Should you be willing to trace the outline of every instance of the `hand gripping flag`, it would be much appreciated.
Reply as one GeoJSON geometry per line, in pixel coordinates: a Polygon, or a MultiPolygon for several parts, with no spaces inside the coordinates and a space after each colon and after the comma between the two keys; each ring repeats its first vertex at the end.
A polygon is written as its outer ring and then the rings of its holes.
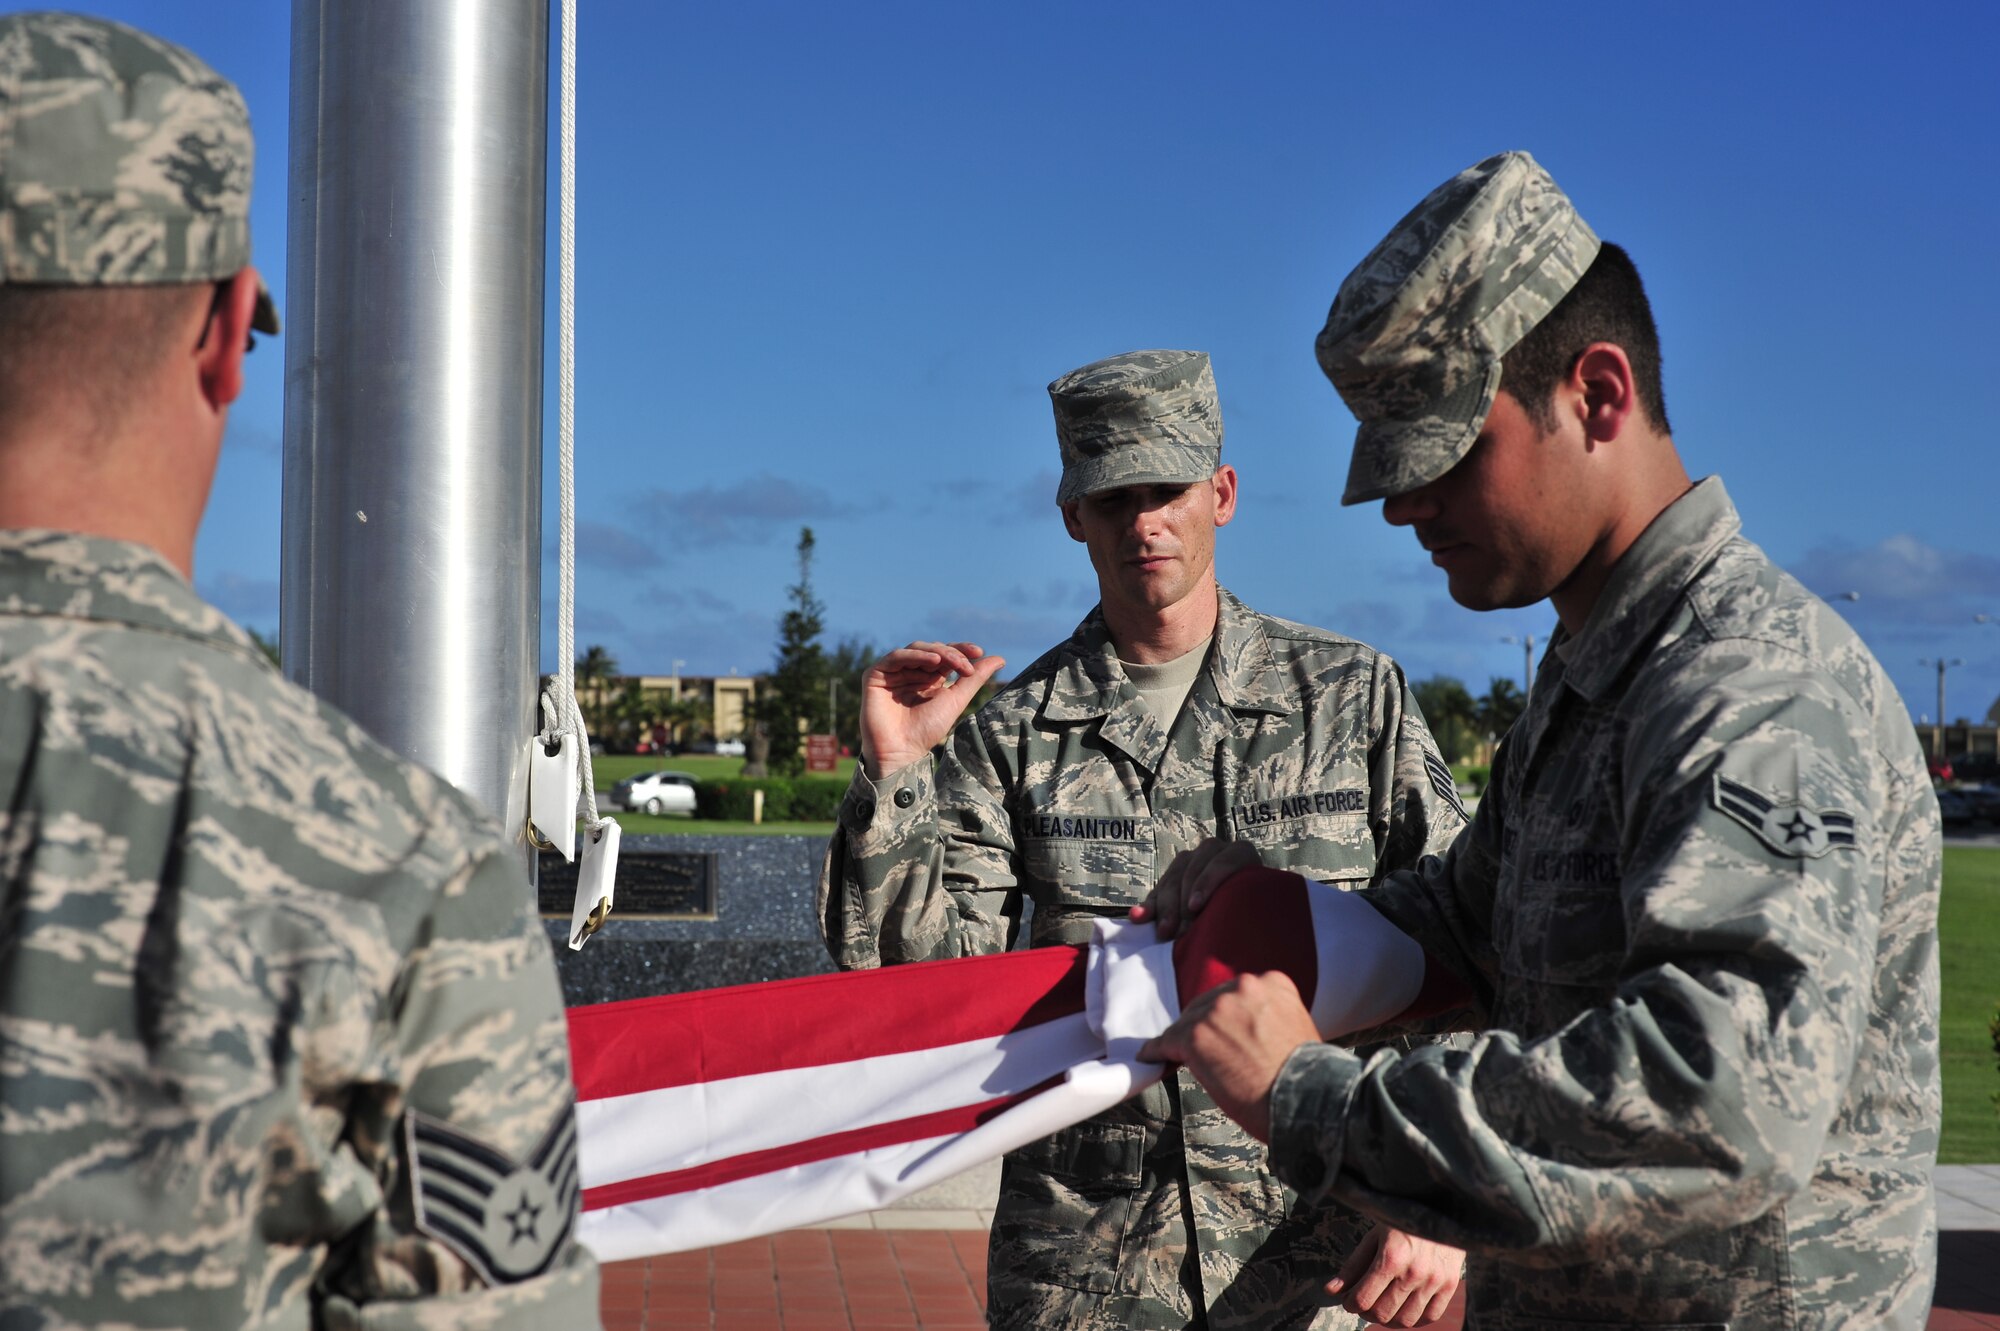
{"type": "Polygon", "coordinates": [[[1160,1080],[1165,1067],[1137,1061],[1136,1050],[1174,1021],[1183,1003],[1239,974],[1283,971],[1292,979],[1327,1038],[1376,1026],[1410,1007],[1424,980],[1423,950],[1358,898],[1288,873],[1253,868],[1229,879],[1179,941],[1159,942],[1152,925],[1100,920],[1089,947],[1055,947],[580,1007],[568,1012],[578,1107],[583,1212],[578,1236],[606,1261],[705,1247],[872,1210],[1102,1111],[1160,1080]]]}

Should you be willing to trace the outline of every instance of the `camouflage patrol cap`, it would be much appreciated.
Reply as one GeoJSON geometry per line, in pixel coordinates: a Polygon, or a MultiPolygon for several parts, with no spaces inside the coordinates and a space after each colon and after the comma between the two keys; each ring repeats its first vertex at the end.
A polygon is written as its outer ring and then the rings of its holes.
{"type": "Polygon", "coordinates": [[[1132,485],[1191,482],[1209,479],[1219,465],[1223,430],[1217,394],[1207,353],[1169,350],[1146,350],[1122,354],[1075,369],[1048,384],[1064,468],[1056,499],[1062,504],[1092,493],[1132,485]]]}
{"type": "MultiPolygon", "coordinates": [[[[247,266],[250,251],[248,215],[253,149],[247,110],[238,89],[185,49],[119,23],[65,13],[35,12],[0,16],[0,282],[68,286],[177,284],[221,281],[247,266]]],[[[279,330],[271,295],[260,284],[252,327],[269,334],[279,330]]]]}
{"type": "Polygon", "coordinates": [[[1444,475],[1472,448],[1500,385],[1502,357],[1572,289],[1600,250],[1599,239],[1544,169],[1526,152],[1507,152],[1484,160],[1436,188],[1404,218],[1344,280],[1315,346],[1320,365],[1360,423],[1342,503],[1349,505],[1408,492],[1444,475]]]}

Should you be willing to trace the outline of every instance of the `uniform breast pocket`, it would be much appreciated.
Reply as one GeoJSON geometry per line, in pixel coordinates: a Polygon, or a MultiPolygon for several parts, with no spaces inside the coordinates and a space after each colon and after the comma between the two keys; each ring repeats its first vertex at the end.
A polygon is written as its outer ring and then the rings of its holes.
{"type": "MultiPolygon", "coordinates": [[[[1021,845],[1022,860],[1028,875],[1036,886],[1046,885],[1054,890],[1054,898],[1059,900],[1065,884],[1080,882],[1082,865],[1081,843],[1050,838],[1026,838],[1021,845]]],[[[1039,904],[1044,898],[1044,892],[1037,890],[1034,894],[1039,904]]]]}
{"type": "Polygon", "coordinates": [[[1155,854],[1152,818],[1122,817],[1043,818],[1058,834],[1036,834],[1031,828],[1020,839],[1020,853],[1030,892],[1039,907],[1080,907],[1120,911],[1144,899],[1155,883],[1155,854]]]}
{"type": "Polygon", "coordinates": [[[1514,867],[1513,882],[1503,886],[1514,908],[1501,914],[1505,929],[1496,931],[1503,968],[1512,974],[1546,984],[1605,989],[1615,986],[1628,945],[1617,852],[1580,846],[1540,851],[1526,850],[1514,867]]]}

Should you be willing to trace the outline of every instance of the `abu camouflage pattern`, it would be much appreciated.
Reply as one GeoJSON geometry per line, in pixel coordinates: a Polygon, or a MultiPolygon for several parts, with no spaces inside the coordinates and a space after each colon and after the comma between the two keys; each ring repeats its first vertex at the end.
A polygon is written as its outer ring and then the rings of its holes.
{"type": "Polygon", "coordinates": [[[1220,464],[1223,428],[1217,392],[1208,356],[1201,352],[1149,350],[1121,354],[1071,371],[1048,384],[1063,467],[1056,501],[1063,504],[1096,492],[1133,485],[1191,483],[1209,479],[1220,464]]]}
{"type": "MultiPolygon", "coordinates": [[[[208,282],[229,278],[250,263],[249,210],[254,147],[245,103],[236,87],[187,50],[122,24],[67,13],[37,12],[0,16],[0,283],[85,286],[208,282]]],[[[260,290],[253,327],[276,334],[279,324],[269,294],[260,290]]]]}
{"type": "MultiPolygon", "coordinates": [[[[1006,950],[1030,901],[1034,945],[1084,944],[1094,919],[1120,917],[1145,898],[1175,854],[1215,835],[1254,841],[1265,861],[1351,888],[1447,845],[1463,822],[1426,774],[1434,743],[1394,661],[1341,636],[1256,614],[1222,590],[1215,646],[1171,730],[1162,729],[1120,666],[1099,612],[955,731],[936,763],[916,763],[875,783],[857,772],[821,871],[821,922],[833,959],[848,969],[1006,950]]],[[[1319,1294],[1368,1224],[1341,1208],[1302,1208],[1266,1167],[1263,1148],[1234,1125],[1185,1072],[1124,1105],[1008,1157],[989,1252],[989,1306],[995,1327],[1184,1328],[1196,1317],[1189,1290],[1198,1283],[1211,1329],[1358,1326],[1319,1294]]]]}
{"type": "Polygon", "coordinates": [[[1369,900],[1473,985],[1485,1031],[1464,1050],[1376,1056],[1368,1065],[1323,1046],[1299,1051],[1272,1092],[1274,1166],[1310,1197],[1346,1200],[1409,1230],[1471,1249],[1470,1326],[1727,1326],[1737,1331],[1923,1327],[1933,1280],[1936,1235],[1932,1182],[1940,1113],[1936,915],[1940,885],[1940,814],[1898,692],[1854,632],[1746,539],[1720,481],[1710,478],[1665,511],[1622,558],[1582,634],[1558,632],[1472,826],[1447,855],[1369,889],[1369,900]]]}
{"type": "Polygon", "coordinates": [[[595,1264],[570,1238],[576,1199],[562,1172],[573,1122],[564,1017],[550,955],[517,861],[482,813],[444,782],[388,753],[338,713],[281,679],[253,642],[151,550],[62,532],[0,532],[0,1276],[0,1326],[518,1328],[597,1325],[595,1264]],[[496,1283],[467,1263],[469,1249],[416,1222],[407,1140],[417,1120],[484,1143],[495,1204],[517,1208],[494,1224],[475,1187],[454,1203],[496,1283]],[[531,1217],[504,1181],[524,1170],[550,1180],[528,1200],[546,1210],[531,1217]]]}
{"type": "Polygon", "coordinates": [[[1315,344],[1320,365],[1359,422],[1343,505],[1403,494],[1441,476],[1471,449],[1500,386],[1501,358],[1573,288],[1599,252],[1600,241],[1548,174],[1525,152],[1509,152],[1482,161],[1437,188],[1413,209],[1344,280],[1315,344]]]}

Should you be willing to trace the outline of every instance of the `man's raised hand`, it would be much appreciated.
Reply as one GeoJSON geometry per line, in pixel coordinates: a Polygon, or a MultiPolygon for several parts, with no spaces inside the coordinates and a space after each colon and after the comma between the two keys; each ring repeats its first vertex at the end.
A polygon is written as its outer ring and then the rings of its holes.
{"type": "Polygon", "coordinates": [[[887,653],[864,674],[860,721],[864,772],[875,781],[923,757],[943,741],[978,690],[1005,664],[1004,657],[988,656],[975,643],[942,643],[917,641],[887,653]]]}

